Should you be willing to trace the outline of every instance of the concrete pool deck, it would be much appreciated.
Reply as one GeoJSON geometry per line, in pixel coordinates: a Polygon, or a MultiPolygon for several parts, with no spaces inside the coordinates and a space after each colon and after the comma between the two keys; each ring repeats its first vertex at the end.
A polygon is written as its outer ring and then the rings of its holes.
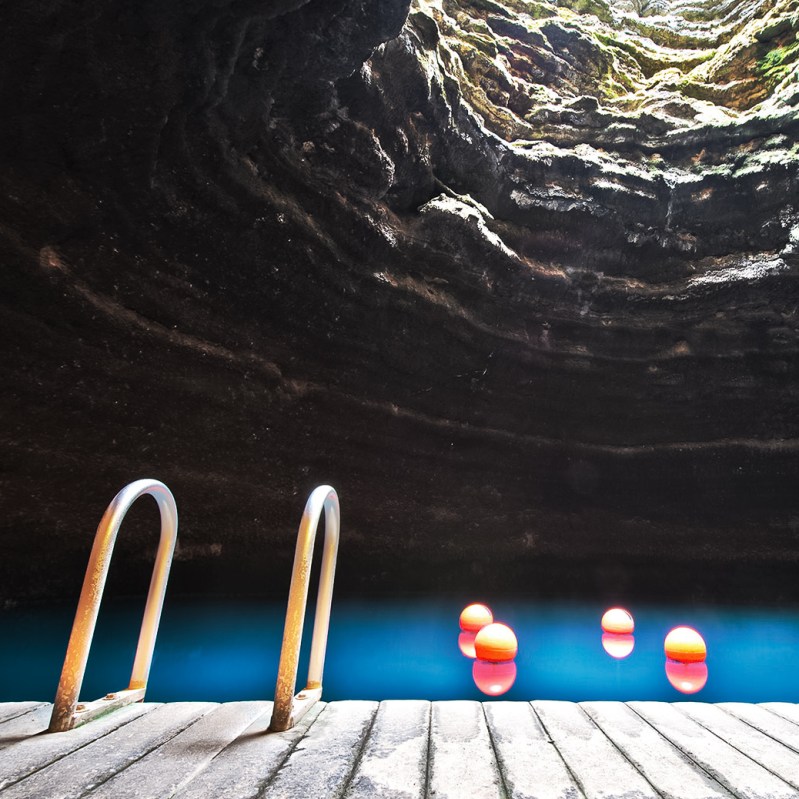
{"type": "Polygon", "coordinates": [[[319,702],[294,729],[281,733],[266,733],[271,714],[271,701],[145,703],[128,706],[67,733],[47,733],[51,704],[34,702],[0,704],[0,794],[3,798],[50,799],[72,797],[217,799],[234,798],[347,799],[502,799],[604,797],[697,799],[711,797],[799,797],[799,705],[678,702],[503,702],[390,700],[319,702]]]}

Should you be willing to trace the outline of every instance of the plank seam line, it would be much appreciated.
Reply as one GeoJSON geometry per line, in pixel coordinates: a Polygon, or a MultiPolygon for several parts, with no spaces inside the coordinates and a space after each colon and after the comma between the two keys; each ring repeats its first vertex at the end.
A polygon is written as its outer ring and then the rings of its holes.
{"type": "MultiPolygon", "coordinates": [[[[758,765],[774,777],[792,788],[799,788],[799,779],[796,783],[791,782],[785,777],[778,774],[762,762],[757,760],[742,749],[737,746],[707,725],[702,721],[691,717],[688,713],[683,711],[680,707],[675,705],[675,709],[687,718],[693,721],[705,730],[751,761],[758,765]]],[[[764,735],[766,737],[771,738],[760,731],[753,728],[757,732],[764,735]]],[[[779,745],[784,746],[783,742],[776,741],[779,745]]]]}
{"type": "Polygon", "coordinates": [[[431,775],[431,763],[432,741],[433,707],[433,701],[429,702],[428,715],[428,727],[427,748],[425,774],[425,783],[423,796],[426,798],[429,794],[431,775]]]}
{"type": "MultiPolygon", "coordinates": [[[[14,733],[0,737],[0,753],[10,749],[18,744],[22,743],[31,738],[36,738],[47,733],[49,731],[46,729],[40,729],[36,732],[28,733],[19,730],[14,733]]],[[[24,718],[30,714],[23,711],[20,715],[5,719],[0,724],[0,732],[3,732],[3,726],[12,724],[13,722],[24,721],[31,721],[24,718]]],[[[47,708],[47,703],[44,705],[30,710],[32,714],[47,708]]],[[[5,730],[6,734],[9,731],[5,730]]]]}
{"type": "Polygon", "coordinates": [[[222,753],[226,751],[237,742],[243,733],[253,725],[272,712],[272,709],[268,707],[258,716],[238,731],[235,737],[228,741],[222,748],[218,750],[203,768],[192,776],[189,780],[180,786],[171,796],[177,796],[185,791],[195,779],[201,776],[222,753]]]}
{"type": "Polygon", "coordinates": [[[619,748],[603,729],[586,711],[580,703],[576,703],[580,711],[588,721],[592,725],[603,735],[613,749],[615,749],[630,766],[652,789],[655,794],[663,799],[665,799],[664,794],[660,792],[642,772],[625,752],[619,748]]]}
{"type": "MultiPolygon", "coordinates": [[[[213,754],[211,758],[198,768],[195,763],[193,773],[189,776],[184,775],[183,779],[168,796],[164,796],[163,799],[173,799],[185,791],[193,781],[199,777],[213,762],[219,755],[227,749],[252,725],[264,717],[268,713],[272,713],[271,709],[268,708],[257,716],[240,724],[239,728],[233,737],[213,754]]],[[[217,710],[222,708],[227,703],[222,703],[217,710]]]]}
{"type": "MultiPolygon", "coordinates": [[[[797,722],[793,719],[780,713],[776,710],[770,708],[764,707],[763,709],[772,714],[780,719],[788,722],[797,726],[797,722]]],[[[758,707],[762,707],[762,705],[757,705],[758,707]]]]}
{"type": "MultiPolygon", "coordinates": [[[[37,774],[98,741],[112,734],[140,718],[143,718],[156,710],[156,705],[146,712],[133,718],[129,719],[118,726],[111,729],[102,735],[91,739],[73,749],[57,755],[52,759],[35,768],[31,771],[17,778],[11,778],[9,782],[1,785],[0,790],[5,790],[37,774]]],[[[50,734],[46,729],[41,732],[21,740],[29,740],[41,735],[50,734]]],[[[58,735],[62,733],[51,733],[54,735],[58,735]]]]}
{"type": "Polygon", "coordinates": [[[80,795],[81,799],[90,795],[103,785],[126,771],[130,767],[161,747],[168,743],[187,729],[197,723],[206,715],[211,712],[211,708],[190,721],[184,726],[177,730],[165,740],[156,744],[136,758],[125,765],[119,770],[109,775],[94,785],[87,791],[82,791],[80,795]]]}
{"type": "Polygon", "coordinates": [[[363,758],[372,731],[375,725],[380,708],[383,703],[380,702],[374,712],[360,743],[360,745],[354,759],[352,767],[347,777],[342,784],[342,788],[335,798],[338,799],[345,796],[353,780],[357,770],[363,758]]]}
{"type": "MultiPolygon", "coordinates": [[[[799,745],[794,745],[780,739],[750,722],[746,719],[739,716],[726,708],[715,705],[722,711],[734,719],[745,724],[755,730],[761,733],[770,739],[784,746],[790,750],[799,753],[799,745]]],[[[788,720],[777,714],[771,714],[780,719],[792,723],[788,720]]],[[[769,709],[764,708],[767,713],[769,709]]],[[[799,727],[797,731],[799,732],[799,727]]]]}
{"type": "MultiPolygon", "coordinates": [[[[327,709],[328,705],[324,704],[320,711],[316,715],[302,734],[297,736],[295,740],[288,747],[285,754],[273,772],[267,776],[261,784],[257,787],[256,792],[253,796],[256,799],[260,798],[269,787],[286,764],[288,760],[300,743],[304,740],[318,720],[327,709]]],[[[269,734],[268,730],[265,734],[269,734]]]]}
{"type": "Polygon", "coordinates": [[[735,792],[725,786],[720,779],[716,777],[674,742],[647,719],[630,707],[628,703],[624,702],[623,706],[635,715],[661,739],[665,742],[665,744],[672,747],[678,754],[683,756],[688,761],[686,765],[691,764],[695,767],[697,772],[703,774],[722,791],[737,799],[741,799],[735,792]]]}
{"type": "MultiPolygon", "coordinates": [[[[714,781],[721,786],[737,799],[748,799],[747,795],[741,795],[721,773],[715,774],[711,772],[674,740],[659,729],[643,715],[637,711],[627,703],[625,703],[628,708],[640,718],[658,734],[671,744],[676,749],[697,766],[697,768],[706,774],[714,781]]],[[[668,703],[672,708],[674,703],[668,703]]]]}
{"type": "Polygon", "coordinates": [[[572,769],[547,727],[543,719],[537,711],[532,700],[528,703],[533,714],[538,721],[546,735],[548,741],[554,748],[564,765],[568,773],[571,777],[575,785],[583,797],[587,796],[584,784],[572,769]]]}
{"type": "Polygon", "coordinates": [[[20,709],[19,711],[10,715],[0,718],[0,725],[13,720],[17,719],[34,712],[49,704],[42,702],[32,707],[20,709]]]}
{"type": "Polygon", "coordinates": [[[480,706],[482,714],[486,727],[491,747],[494,755],[496,767],[500,780],[503,794],[502,799],[508,799],[512,797],[512,793],[508,788],[504,772],[503,771],[499,754],[487,715],[485,709],[485,704],[481,702],[480,706]]]}

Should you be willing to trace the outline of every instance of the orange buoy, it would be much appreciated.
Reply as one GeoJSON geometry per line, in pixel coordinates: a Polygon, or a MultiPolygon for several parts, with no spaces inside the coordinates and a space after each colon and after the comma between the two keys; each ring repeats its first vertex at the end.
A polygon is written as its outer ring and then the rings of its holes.
{"type": "Polygon", "coordinates": [[[634,630],[634,620],[631,614],[624,608],[615,607],[606,611],[602,617],[601,622],[601,628],[605,633],[618,634],[631,634],[634,630]]]}
{"type": "Polygon", "coordinates": [[[486,605],[475,603],[464,608],[460,615],[459,623],[461,630],[468,631],[477,632],[483,627],[493,622],[493,615],[490,609],[486,605]]]}
{"type": "Polygon", "coordinates": [[[492,662],[509,661],[516,656],[518,648],[518,642],[512,629],[506,625],[499,623],[491,623],[479,630],[475,638],[475,652],[478,659],[492,662]]]}
{"type": "Polygon", "coordinates": [[[472,659],[476,658],[475,645],[475,641],[476,633],[471,631],[463,631],[459,633],[458,640],[458,645],[461,652],[464,656],[472,659]]]}
{"type": "Polygon", "coordinates": [[[706,662],[679,662],[667,659],[665,667],[666,675],[669,682],[676,690],[684,694],[693,694],[698,692],[707,684],[708,674],[708,668],[706,662]]]}
{"type": "Polygon", "coordinates": [[[472,671],[472,675],[477,688],[483,693],[489,696],[498,696],[507,692],[514,684],[517,674],[517,669],[514,661],[510,661],[498,663],[481,660],[475,660],[472,671]]]}
{"type": "Polygon", "coordinates": [[[602,645],[607,654],[616,659],[623,659],[629,656],[633,651],[635,644],[634,636],[630,634],[603,633],[602,638],[602,645]]]}
{"type": "Polygon", "coordinates": [[[707,651],[705,642],[701,635],[693,628],[683,626],[672,629],[667,635],[664,642],[664,650],[667,658],[682,663],[702,662],[706,659],[707,651]]]}

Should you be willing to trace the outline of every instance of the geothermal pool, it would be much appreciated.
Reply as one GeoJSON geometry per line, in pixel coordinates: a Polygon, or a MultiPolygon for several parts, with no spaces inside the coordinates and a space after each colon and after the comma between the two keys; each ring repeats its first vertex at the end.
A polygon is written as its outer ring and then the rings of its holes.
{"type": "MultiPolygon", "coordinates": [[[[626,605],[636,618],[632,652],[622,659],[611,657],[603,646],[600,622],[606,604],[545,604],[480,596],[469,599],[489,603],[496,619],[513,627],[520,647],[512,668],[476,667],[459,649],[458,615],[468,600],[334,600],[324,680],[324,700],[410,698],[437,700],[491,698],[474,684],[473,667],[487,689],[509,699],[616,700],[799,701],[799,609],[626,605]],[[707,643],[706,682],[701,689],[687,695],[677,690],[667,679],[663,640],[669,630],[682,624],[699,630],[707,643]]],[[[271,699],[274,691],[285,610],[285,602],[241,601],[198,602],[167,597],[146,697],[149,701],[271,699]]],[[[0,611],[0,701],[53,700],[75,608],[29,608],[0,611]]],[[[101,611],[81,698],[90,700],[127,686],[143,602],[108,603],[101,611]]],[[[313,608],[310,602],[298,683],[304,684],[313,608]]],[[[684,688],[696,689],[696,673],[676,677],[684,688]]],[[[630,641],[620,644],[621,653],[629,649],[630,641]]]]}

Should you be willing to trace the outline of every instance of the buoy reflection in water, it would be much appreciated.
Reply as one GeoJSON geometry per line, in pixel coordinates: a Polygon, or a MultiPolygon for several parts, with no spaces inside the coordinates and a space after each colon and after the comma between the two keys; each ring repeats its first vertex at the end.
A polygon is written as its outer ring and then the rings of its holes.
{"type": "Polygon", "coordinates": [[[705,661],[681,662],[667,659],[665,666],[666,675],[670,684],[678,691],[684,694],[695,694],[705,687],[708,677],[708,667],[705,661]]]}
{"type": "Polygon", "coordinates": [[[476,659],[475,642],[476,633],[472,631],[462,631],[458,637],[458,646],[461,652],[466,658],[476,659]]]}
{"type": "Polygon", "coordinates": [[[619,660],[628,657],[633,651],[635,644],[634,636],[631,634],[625,634],[603,633],[602,638],[602,645],[607,654],[614,658],[619,660]]]}
{"type": "Polygon", "coordinates": [[[495,662],[486,661],[477,659],[473,662],[472,675],[477,688],[483,693],[489,696],[499,696],[510,690],[516,680],[517,672],[515,661],[495,662]]]}

